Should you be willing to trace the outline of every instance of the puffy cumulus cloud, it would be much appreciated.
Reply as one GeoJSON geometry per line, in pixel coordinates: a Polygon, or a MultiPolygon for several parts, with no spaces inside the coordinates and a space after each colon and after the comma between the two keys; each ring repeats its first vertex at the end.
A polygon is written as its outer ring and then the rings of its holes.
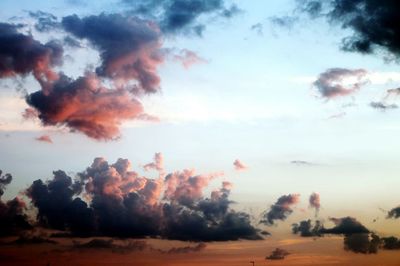
{"type": "Polygon", "coordinates": [[[191,241],[219,241],[245,239],[253,240],[262,239],[257,229],[250,224],[250,217],[247,213],[234,211],[230,207],[229,195],[232,184],[225,181],[220,189],[212,191],[210,197],[205,197],[204,192],[210,181],[221,174],[196,175],[193,169],[174,172],[158,179],[153,179],[142,176],[131,170],[131,163],[125,159],[119,159],[113,164],[109,164],[104,158],[96,158],[91,165],[74,180],[62,171],[55,171],[52,179],[45,182],[37,180],[26,190],[26,194],[37,209],[37,223],[45,228],[59,230],[72,236],[103,236],[129,238],[158,237],[168,239],[191,241]]]}
{"type": "Polygon", "coordinates": [[[145,17],[150,17],[158,22],[163,32],[167,34],[174,34],[178,33],[189,34],[193,34],[201,36],[206,26],[200,20],[202,16],[209,15],[225,18],[230,18],[242,11],[234,4],[227,6],[224,0],[195,0],[191,1],[181,0],[147,0],[138,2],[133,0],[123,0],[121,1],[133,9],[132,12],[145,17]]]}
{"type": "Polygon", "coordinates": [[[53,142],[50,136],[46,135],[42,135],[34,139],[41,142],[53,143],[53,142]]]}
{"type": "Polygon", "coordinates": [[[355,233],[357,234],[353,234],[345,235],[344,240],[344,249],[347,250],[357,253],[369,254],[372,253],[377,253],[380,245],[380,238],[376,234],[370,233],[372,234],[364,233],[355,233]]]}
{"type": "Polygon", "coordinates": [[[278,199],[275,204],[271,205],[270,209],[264,214],[262,220],[259,222],[268,225],[272,225],[278,220],[284,221],[293,211],[292,206],[298,203],[300,199],[300,195],[298,194],[290,194],[288,195],[284,195],[279,198],[278,199]]]}
{"type": "Polygon", "coordinates": [[[131,85],[133,89],[148,93],[158,92],[160,79],[157,73],[157,68],[163,61],[163,54],[160,49],[162,45],[161,34],[156,24],[150,21],[140,19],[136,17],[126,16],[119,14],[101,14],[81,18],[76,15],[67,16],[62,19],[62,25],[65,30],[80,39],[87,39],[95,48],[99,50],[102,62],[100,66],[96,69],[96,73],[100,76],[110,78],[118,85],[123,86],[131,85]]]}
{"type": "Polygon", "coordinates": [[[278,248],[274,249],[276,250],[271,251],[273,252],[268,256],[267,255],[266,260],[283,260],[286,256],[290,255],[290,253],[284,249],[278,248]]]}
{"type": "Polygon", "coordinates": [[[25,213],[26,207],[25,203],[17,197],[11,200],[3,201],[1,198],[7,185],[11,183],[13,177],[9,174],[2,175],[2,171],[0,169],[0,237],[18,234],[24,231],[32,228],[28,217],[25,213]]]}
{"type": "Polygon", "coordinates": [[[332,0],[328,1],[318,0],[306,0],[301,2],[305,11],[315,16],[321,16],[325,17],[330,21],[339,23],[345,29],[350,29],[353,33],[342,40],[342,47],[344,50],[357,52],[367,54],[383,50],[398,58],[400,54],[400,28],[399,26],[400,20],[398,15],[400,11],[400,2],[389,0],[332,0]]]}
{"type": "Polygon", "coordinates": [[[238,159],[236,159],[233,163],[235,170],[238,170],[239,171],[248,169],[248,166],[243,163],[243,162],[238,159]]]}
{"type": "Polygon", "coordinates": [[[52,69],[52,67],[62,64],[63,49],[60,43],[53,41],[43,44],[35,39],[31,36],[20,33],[19,31],[22,26],[8,23],[0,23],[0,78],[13,77],[20,75],[24,75],[33,74],[40,84],[45,88],[50,85],[47,84],[57,79],[58,75],[52,69]]]}
{"type": "Polygon", "coordinates": [[[345,96],[354,93],[367,83],[367,79],[364,79],[367,73],[367,71],[363,69],[355,69],[335,68],[331,68],[320,74],[317,79],[313,82],[313,86],[317,89],[321,96],[328,99],[340,96],[345,96]]]}
{"type": "Polygon", "coordinates": [[[292,233],[295,234],[300,234],[300,236],[305,237],[319,237],[323,235],[322,230],[323,232],[323,226],[321,222],[322,221],[316,220],[314,224],[310,219],[308,220],[301,221],[298,223],[292,224],[292,233]]]}
{"type": "Polygon", "coordinates": [[[321,206],[320,199],[320,194],[318,193],[313,192],[310,196],[309,199],[309,207],[316,210],[316,217],[318,214],[319,210],[321,206]]]}
{"type": "Polygon", "coordinates": [[[29,94],[26,99],[27,103],[39,113],[39,118],[44,126],[65,126],[72,131],[79,131],[92,138],[100,140],[108,140],[117,138],[120,134],[119,127],[124,120],[139,118],[143,112],[143,108],[140,102],[134,98],[126,90],[110,89],[103,87],[97,76],[88,74],[87,76],[73,80],[62,74],[60,79],[55,82],[51,90],[47,93],[42,90],[29,94]]]}
{"type": "Polygon", "coordinates": [[[393,208],[388,212],[387,217],[388,218],[393,218],[395,219],[400,218],[400,206],[393,208]]]}

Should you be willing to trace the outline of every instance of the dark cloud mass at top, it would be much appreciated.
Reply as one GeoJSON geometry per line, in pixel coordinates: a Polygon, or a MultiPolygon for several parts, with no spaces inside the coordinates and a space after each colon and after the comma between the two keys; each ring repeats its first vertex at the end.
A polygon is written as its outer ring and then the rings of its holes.
{"type": "Polygon", "coordinates": [[[322,0],[302,0],[301,5],[302,9],[315,17],[326,17],[329,21],[340,24],[343,28],[352,30],[352,34],[346,37],[342,41],[342,49],[362,53],[372,53],[380,51],[388,52],[397,58],[400,56],[400,18],[398,14],[400,13],[400,2],[393,0],[330,0],[326,1],[322,0]]]}

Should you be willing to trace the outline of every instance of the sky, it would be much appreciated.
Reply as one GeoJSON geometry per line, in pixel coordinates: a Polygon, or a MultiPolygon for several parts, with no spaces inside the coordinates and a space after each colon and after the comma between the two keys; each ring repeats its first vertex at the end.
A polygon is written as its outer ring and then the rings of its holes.
{"type": "Polygon", "coordinates": [[[97,260],[96,252],[105,256],[104,264],[185,265],[245,265],[252,261],[257,265],[399,265],[400,245],[398,179],[400,150],[395,137],[400,131],[397,121],[400,90],[398,4],[393,1],[359,0],[286,0],[282,1],[176,0],[122,0],[89,2],[84,0],[20,1],[3,0],[0,4],[0,180],[0,241],[3,246],[0,255],[8,265],[62,265],[61,255],[78,265],[90,265],[97,260]]]}

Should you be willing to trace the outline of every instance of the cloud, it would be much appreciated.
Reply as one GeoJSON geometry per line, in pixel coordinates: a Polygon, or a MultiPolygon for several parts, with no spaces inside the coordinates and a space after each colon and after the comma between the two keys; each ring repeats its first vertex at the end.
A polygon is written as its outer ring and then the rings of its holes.
{"type": "Polygon", "coordinates": [[[83,133],[89,137],[99,140],[117,139],[120,135],[119,127],[123,121],[138,118],[143,114],[143,108],[140,102],[130,95],[126,90],[114,89],[110,89],[102,86],[101,82],[97,76],[92,73],[74,80],[62,74],[53,85],[51,91],[47,92],[40,90],[28,95],[26,99],[27,103],[39,113],[39,118],[44,126],[65,126],[72,131],[78,131],[83,133]]]}
{"type": "Polygon", "coordinates": [[[160,172],[160,173],[164,173],[164,159],[162,153],[155,153],[154,158],[154,162],[149,163],[144,165],[143,167],[145,171],[149,171],[149,170],[153,169],[160,172]]]}
{"type": "Polygon", "coordinates": [[[295,234],[300,234],[300,236],[305,237],[320,237],[323,235],[322,232],[323,227],[322,223],[318,220],[316,220],[314,225],[310,219],[308,220],[301,221],[298,223],[292,224],[292,233],[295,234]]]}
{"type": "Polygon", "coordinates": [[[153,249],[146,241],[140,240],[131,240],[126,243],[120,244],[115,243],[114,239],[93,239],[85,243],[81,243],[74,240],[72,250],[93,250],[91,249],[100,250],[110,250],[114,253],[120,253],[124,254],[125,253],[137,251],[142,251],[148,249],[153,249]]]}
{"type": "Polygon", "coordinates": [[[365,78],[367,71],[363,69],[353,69],[355,70],[340,68],[331,68],[320,74],[317,79],[313,82],[313,86],[317,89],[321,96],[328,99],[333,98],[340,96],[345,96],[353,93],[359,90],[367,82],[365,78]],[[344,83],[349,80],[348,84],[344,83]]]}
{"type": "Polygon", "coordinates": [[[310,166],[315,164],[313,163],[308,161],[300,160],[294,160],[289,163],[300,166],[310,166]]]}
{"type": "Polygon", "coordinates": [[[271,205],[270,210],[264,214],[262,220],[259,222],[268,225],[272,225],[278,220],[284,221],[293,211],[292,209],[292,205],[296,204],[299,202],[300,196],[299,194],[291,194],[287,195],[284,195],[279,198],[276,202],[275,204],[271,205]]]}
{"type": "Polygon", "coordinates": [[[342,39],[342,49],[348,51],[352,51],[365,54],[375,53],[381,51],[387,52],[397,58],[400,54],[400,29],[398,26],[398,14],[400,11],[400,5],[398,2],[389,0],[380,1],[376,0],[359,0],[355,1],[341,0],[331,1],[313,0],[301,1],[305,11],[315,16],[322,16],[333,22],[338,23],[342,28],[351,30],[352,34],[342,39]]]}
{"type": "Polygon", "coordinates": [[[233,163],[235,170],[239,171],[248,169],[248,166],[246,165],[238,159],[236,159],[233,163]]]}
{"type": "Polygon", "coordinates": [[[197,252],[201,251],[205,249],[207,245],[204,243],[200,243],[194,246],[176,247],[174,247],[168,250],[166,253],[171,254],[185,254],[190,253],[197,252]]]}
{"type": "Polygon", "coordinates": [[[22,234],[14,241],[8,244],[25,245],[29,245],[48,244],[57,245],[58,243],[58,242],[48,238],[38,235],[22,234]]]}
{"type": "Polygon", "coordinates": [[[230,18],[240,13],[242,11],[234,4],[227,6],[223,0],[196,0],[192,1],[178,0],[150,0],[139,2],[131,0],[122,0],[127,6],[133,8],[132,12],[145,17],[149,17],[157,21],[160,26],[162,31],[166,34],[175,34],[179,33],[188,34],[193,34],[201,36],[206,26],[201,20],[202,17],[214,15],[215,17],[230,18]]]}
{"type": "Polygon", "coordinates": [[[280,16],[282,17],[276,16],[274,16],[269,18],[269,22],[274,26],[282,28],[292,29],[295,24],[298,20],[298,18],[293,16],[280,16]]]}
{"type": "Polygon", "coordinates": [[[387,215],[387,218],[393,218],[395,219],[400,218],[400,206],[398,207],[396,207],[390,210],[387,215]]]}
{"type": "Polygon", "coordinates": [[[32,204],[37,210],[36,223],[44,228],[58,230],[71,236],[102,236],[126,238],[136,238],[155,237],[159,238],[201,242],[235,240],[242,239],[255,240],[262,239],[258,229],[251,225],[249,214],[232,210],[229,196],[232,184],[226,181],[222,182],[221,188],[213,190],[208,198],[203,195],[211,180],[219,177],[222,173],[217,173],[205,175],[196,175],[194,170],[177,171],[155,179],[148,178],[140,175],[130,169],[131,163],[125,159],[119,159],[113,164],[109,164],[104,158],[96,158],[91,166],[79,174],[74,180],[61,170],[53,172],[53,178],[45,182],[36,179],[26,191],[26,195],[31,199],[32,204]]]}
{"type": "Polygon", "coordinates": [[[163,55],[160,49],[162,45],[161,34],[158,28],[154,23],[134,17],[125,16],[118,14],[101,14],[81,18],[76,15],[67,16],[62,19],[62,27],[69,33],[73,34],[76,38],[88,40],[100,52],[101,64],[96,70],[97,75],[109,78],[121,86],[131,85],[133,89],[148,93],[153,93],[159,90],[160,79],[157,73],[157,68],[163,61],[163,55]],[[137,82],[132,84],[133,80],[137,82]]]}
{"type": "Polygon", "coordinates": [[[3,201],[1,198],[7,185],[11,183],[12,177],[9,173],[2,176],[2,172],[0,169],[0,237],[8,236],[18,234],[23,231],[31,229],[32,227],[29,221],[28,216],[23,212],[26,210],[26,206],[24,202],[17,197],[11,200],[3,201]]]}
{"type": "Polygon", "coordinates": [[[56,16],[52,14],[47,12],[40,11],[32,12],[34,11],[29,11],[28,13],[30,17],[31,17],[37,20],[37,21],[34,26],[37,31],[42,32],[49,32],[60,27],[60,24],[56,16]]]}
{"type": "Polygon", "coordinates": [[[53,142],[50,136],[46,135],[42,135],[40,136],[36,138],[34,138],[38,141],[42,142],[53,143],[53,142]]]}
{"type": "Polygon", "coordinates": [[[53,66],[61,65],[62,63],[63,49],[60,43],[53,41],[48,42],[44,44],[34,39],[32,36],[19,33],[20,25],[5,23],[0,23],[0,61],[5,63],[0,65],[0,78],[14,77],[18,75],[24,76],[29,74],[33,74],[40,84],[45,88],[52,82],[58,78],[58,75],[52,69],[53,66]]]}
{"type": "Polygon", "coordinates": [[[400,239],[399,239],[395,237],[391,236],[392,237],[387,237],[381,238],[382,246],[383,249],[391,250],[395,250],[400,249],[400,239]]]}
{"type": "Polygon", "coordinates": [[[319,193],[316,193],[314,192],[310,195],[309,200],[309,207],[315,209],[316,213],[316,217],[318,214],[319,210],[321,206],[320,201],[320,197],[319,193]]]}
{"type": "Polygon", "coordinates": [[[263,24],[261,23],[255,23],[257,24],[253,24],[250,28],[250,30],[254,31],[259,35],[263,35],[263,24]]]}
{"type": "Polygon", "coordinates": [[[291,254],[289,252],[285,250],[280,248],[276,248],[276,249],[272,251],[272,252],[268,257],[267,255],[266,260],[282,260],[287,256],[291,254]]]}
{"type": "Polygon", "coordinates": [[[330,228],[324,228],[321,233],[328,234],[340,234],[344,235],[357,234],[371,233],[370,232],[367,228],[354,218],[352,217],[346,216],[348,217],[336,218],[330,218],[330,222],[331,220],[335,225],[334,227],[330,228]]]}
{"type": "Polygon", "coordinates": [[[173,57],[174,60],[180,62],[185,69],[187,69],[196,64],[200,64],[207,63],[207,60],[204,59],[200,57],[194,52],[190,50],[186,49],[182,49],[179,54],[175,54],[173,57]]]}
{"type": "Polygon", "coordinates": [[[380,243],[380,238],[375,234],[361,233],[357,233],[355,234],[350,234],[345,236],[344,239],[344,249],[347,250],[357,253],[369,254],[373,254],[378,252],[378,250],[380,243]]]}
{"type": "Polygon", "coordinates": [[[396,109],[399,107],[395,104],[387,104],[383,102],[372,102],[369,104],[371,108],[377,109],[383,111],[389,110],[392,109],[396,109]]]}

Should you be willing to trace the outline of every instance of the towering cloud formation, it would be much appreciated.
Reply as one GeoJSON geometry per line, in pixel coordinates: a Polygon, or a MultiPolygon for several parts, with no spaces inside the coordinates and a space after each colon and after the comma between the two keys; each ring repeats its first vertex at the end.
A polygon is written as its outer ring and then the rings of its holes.
{"type": "Polygon", "coordinates": [[[331,68],[320,74],[317,80],[313,84],[318,90],[322,97],[329,98],[333,98],[339,96],[343,96],[351,94],[360,89],[362,85],[366,84],[366,80],[363,79],[367,73],[367,71],[363,69],[353,69],[355,70],[340,68],[331,68]],[[350,81],[348,85],[344,84],[346,79],[355,79],[350,81]]]}
{"type": "Polygon", "coordinates": [[[331,21],[339,23],[343,28],[352,30],[353,34],[347,37],[342,40],[342,47],[344,50],[353,51],[361,53],[372,53],[382,50],[389,53],[398,58],[400,54],[400,29],[399,24],[400,20],[398,15],[400,11],[400,2],[391,0],[333,0],[328,1],[320,0],[307,0],[302,2],[307,12],[314,16],[324,16],[331,21]]]}
{"type": "Polygon", "coordinates": [[[167,34],[183,33],[186,34],[195,34],[201,36],[205,28],[203,23],[199,22],[199,18],[203,15],[217,15],[221,17],[229,18],[240,12],[240,10],[235,4],[228,7],[225,5],[224,0],[195,0],[191,1],[181,0],[147,0],[139,2],[132,0],[124,0],[122,1],[133,8],[133,12],[140,15],[150,17],[156,20],[160,25],[163,32],[167,34]]]}
{"type": "Polygon", "coordinates": [[[264,214],[263,219],[259,222],[268,225],[272,225],[278,220],[284,221],[293,211],[292,209],[292,205],[296,204],[299,202],[300,196],[299,194],[291,194],[287,195],[284,195],[279,198],[275,204],[271,205],[270,210],[264,214]]]}
{"type": "Polygon", "coordinates": [[[31,225],[30,224],[27,216],[24,212],[26,208],[26,204],[17,197],[11,200],[4,202],[1,198],[7,185],[11,183],[13,177],[9,174],[2,175],[2,171],[0,169],[0,237],[6,236],[13,235],[20,233],[21,231],[31,229],[31,225]]]}
{"type": "Polygon", "coordinates": [[[321,206],[320,201],[320,195],[317,193],[314,192],[310,195],[309,200],[309,207],[315,209],[316,213],[316,217],[318,214],[319,210],[321,206]]]}
{"type": "Polygon", "coordinates": [[[38,210],[37,221],[43,227],[64,231],[79,236],[140,237],[159,237],[170,239],[197,241],[216,241],[246,239],[256,240],[261,238],[258,230],[250,224],[250,217],[247,213],[233,211],[230,207],[229,193],[232,185],[228,182],[224,182],[219,190],[214,190],[209,198],[203,196],[203,191],[211,180],[219,176],[215,174],[207,175],[196,175],[193,170],[186,170],[169,174],[165,178],[153,179],[141,176],[130,169],[130,164],[129,160],[119,159],[115,164],[110,164],[102,158],[96,158],[91,166],[78,175],[78,179],[74,181],[62,171],[55,171],[53,179],[46,182],[37,179],[28,189],[26,193],[31,199],[32,203],[38,210]]]}

